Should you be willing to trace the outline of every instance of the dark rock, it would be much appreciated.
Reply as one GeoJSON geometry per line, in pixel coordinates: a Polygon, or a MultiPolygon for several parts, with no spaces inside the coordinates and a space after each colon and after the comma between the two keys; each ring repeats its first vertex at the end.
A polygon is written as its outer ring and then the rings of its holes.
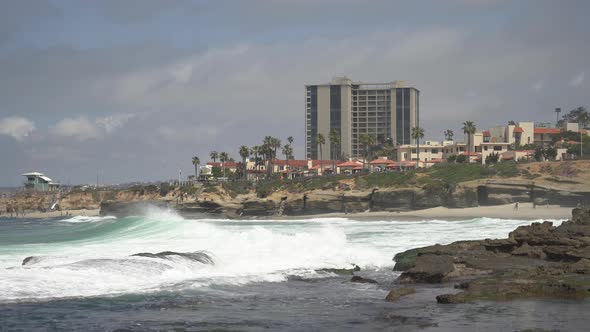
{"type": "Polygon", "coordinates": [[[23,266],[26,265],[31,265],[36,263],[40,261],[40,257],[36,256],[31,256],[24,258],[21,265],[23,266]]]}
{"type": "Polygon", "coordinates": [[[398,279],[400,283],[441,283],[445,277],[455,269],[452,257],[444,255],[433,255],[429,254],[427,255],[421,255],[417,257],[415,266],[400,275],[398,279]]]}
{"type": "Polygon", "coordinates": [[[544,259],[546,258],[546,255],[540,247],[536,246],[534,247],[527,244],[529,243],[523,242],[521,246],[519,247],[514,249],[511,253],[512,255],[517,256],[523,256],[531,258],[544,259]]]}
{"type": "Polygon", "coordinates": [[[214,262],[210,255],[205,252],[200,251],[194,252],[185,253],[169,251],[164,251],[156,254],[150,253],[137,253],[130,256],[137,256],[141,257],[154,258],[167,259],[171,256],[176,256],[184,258],[190,260],[199,262],[205,264],[214,264],[214,262]]]}
{"type": "Polygon", "coordinates": [[[385,301],[391,302],[395,302],[396,301],[402,297],[408,295],[413,294],[416,292],[414,288],[404,287],[400,287],[402,288],[397,288],[391,289],[387,296],[386,295],[385,301]]]}
{"type": "Polygon", "coordinates": [[[575,298],[590,297],[590,221],[590,209],[581,209],[575,212],[575,218],[555,228],[550,222],[534,223],[529,226],[522,226],[511,232],[509,239],[458,242],[443,246],[438,245],[410,250],[395,256],[407,270],[398,278],[398,282],[418,282],[437,283],[459,277],[470,278],[454,287],[463,291],[456,294],[445,294],[437,297],[437,303],[461,303],[480,300],[510,300],[522,298],[575,298]]]}
{"type": "Polygon", "coordinates": [[[350,282],[361,283],[366,283],[377,284],[378,282],[372,279],[362,277],[358,276],[353,276],[350,281],[350,282]]]}

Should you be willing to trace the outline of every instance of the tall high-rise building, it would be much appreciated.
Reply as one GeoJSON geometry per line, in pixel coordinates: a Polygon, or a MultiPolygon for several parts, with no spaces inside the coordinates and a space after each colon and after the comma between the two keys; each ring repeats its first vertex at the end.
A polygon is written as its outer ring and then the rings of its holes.
{"type": "Polygon", "coordinates": [[[320,159],[320,149],[317,143],[317,137],[320,132],[326,138],[326,144],[322,146],[322,159],[335,159],[341,155],[355,158],[364,156],[365,147],[360,143],[359,139],[362,134],[367,134],[373,137],[376,144],[390,143],[394,145],[411,144],[411,128],[419,125],[419,90],[413,87],[408,87],[401,81],[394,81],[390,83],[375,83],[353,82],[347,77],[333,78],[332,83],[305,86],[306,159],[320,159]],[[335,151],[339,148],[329,141],[330,131],[336,131],[340,137],[340,153],[335,151]]]}

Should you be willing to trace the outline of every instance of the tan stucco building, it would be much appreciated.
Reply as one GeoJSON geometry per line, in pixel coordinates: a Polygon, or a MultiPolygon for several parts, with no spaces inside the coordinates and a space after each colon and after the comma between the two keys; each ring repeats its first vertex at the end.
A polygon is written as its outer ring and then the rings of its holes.
{"type": "Polygon", "coordinates": [[[419,125],[419,89],[407,86],[403,81],[395,81],[388,83],[376,83],[354,82],[346,77],[334,78],[330,83],[305,86],[305,115],[306,141],[305,150],[307,159],[319,159],[320,150],[316,140],[319,133],[323,134],[326,140],[326,144],[322,146],[322,159],[337,159],[342,155],[353,158],[363,157],[364,149],[359,140],[361,134],[370,134],[374,139],[376,144],[390,143],[395,145],[410,144],[410,139],[411,128],[419,125]],[[329,133],[335,129],[340,135],[341,144],[340,151],[329,141],[329,133]]]}

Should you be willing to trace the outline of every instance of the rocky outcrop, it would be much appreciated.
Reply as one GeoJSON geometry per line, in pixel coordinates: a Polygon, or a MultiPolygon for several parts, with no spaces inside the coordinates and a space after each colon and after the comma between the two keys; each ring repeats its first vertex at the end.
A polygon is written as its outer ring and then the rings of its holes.
{"type": "Polygon", "coordinates": [[[398,300],[402,297],[408,295],[413,294],[417,291],[413,288],[405,287],[401,287],[397,288],[393,288],[388,294],[385,299],[385,301],[390,302],[394,302],[398,300]]]}
{"type": "Polygon", "coordinates": [[[437,245],[410,250],[396,255],[393,259],[397,262],[393,270],[404,271],[397,280],[398,283],[436,283],[468,279],[457,286],[464,291],[457,294],[447,294],[436,297],[439,303],[454,303],[478,300],[504,300],[531,297],[590,297],[590,209],[574,209],[571,221],[567,221],[556,227],[549,222],[535,223],[529,226],[521,226],[510,233],[507,239],[493,240],[461,241],[446,245],[437,245]]]}
{"type": "Polygon", "coordinates": [[[200,262],[200,263],[213,265],[214,262],[211,256],[207,253],[203,251],[191,252],[185,253],[181,252],[165,251],[164,252],[154,253],[139,253],[131,255],[132,256],[152,258],[168,259],[174,256],[184,258],[193,261],[200,262]]]}

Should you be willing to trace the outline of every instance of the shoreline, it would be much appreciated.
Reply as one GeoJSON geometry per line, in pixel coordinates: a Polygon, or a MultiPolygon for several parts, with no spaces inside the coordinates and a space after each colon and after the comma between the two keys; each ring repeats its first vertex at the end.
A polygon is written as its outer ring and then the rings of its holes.
{"type": "Polygon", "coordinates": [[[85,216],[92,217],[99,216],[100,209],[79,209],[75,210],[67,210],[44,212],[27,212],[23,214],[16,217],[5,214],[0,215],[0,219],[6,218],[17,219],[27,219],[25,218],[34,219],[46,219],[62,217],[66,218],[78,216],[85,216]]]}
{"type": "MultiPolygon", "coordinates": [[[[531,203],[520,203],[518,210],[514,210],[514,204],[510,204],[490,206],[485,206],[466,208],[457,208],[437,207],[419,210],[391,212],[387,211],[362,212],[354,213],[329,213],[309,215],[283,216],[275,216],[251,218],[244,218],[244,220],[286,220],[342,218],[360,221],[389,220],[432,220],[436,219],[455,220],[465,220],[477,218],[518,219],[530,220],[545,219],[568,219],[571,215],[572,208],[554,205],[533,207],[531,203]]],[[[92,217],[100,215],[100,209],[80,209],[78,210],[69,210],[45,212],[27,212],[24,216],[12,217],[18,219],[26,218],[35,219],[45,219],[63,217],[86,216],[92,217]],[[65,215],[69,212],[69,216],[65,215]]],[[[1,215],[0,219],[5,218],[12,218],[7,215],[1,215]]],[[[182,212],[178,213],[182,216],[182,212]]]]}
{"type": "Polygon", "coordinates": [[[332,213],[301,216],[283,216],[279,219],[286,219],[293,218],[297,219],[320,218],[342,218],[368,220],[373,220],[387,218],[387,220],[422,220],[426,219],[431,220],[436,219],[459,220],[464,220],[478,218],[517,219],[531,220],[544,219],[569,219],[573,208],[554,205],[533,207],[531,203],[519,203],[519,209],[514,211],[514,204],[510,204],[489,206],[483,206],[467,208],[456,208],[438,207],[420,210],[393,212],[381,211],[353,213],[332,213]]]}

